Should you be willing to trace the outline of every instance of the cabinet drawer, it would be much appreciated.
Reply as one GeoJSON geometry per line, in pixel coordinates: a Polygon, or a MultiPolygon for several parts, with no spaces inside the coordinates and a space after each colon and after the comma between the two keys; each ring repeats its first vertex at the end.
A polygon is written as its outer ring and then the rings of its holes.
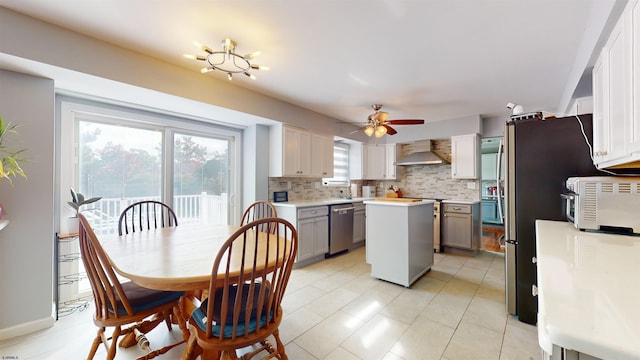
{"type": "Polygon", "coordinates": [[[446,204],[445,202],[443,209],[445,213],[449,212],[450,213],[458,213],[471,214],[472,212],[472,206],[468,204],[446,204]]]}
{"type": "Polygon", "coordinates": [[[319,207],[314,207],[304,208],[298,209],[297,215],[298,219],[301,219],[322,216],[327,216],[328,214],[328,206],[317,206],[319,207]]]}

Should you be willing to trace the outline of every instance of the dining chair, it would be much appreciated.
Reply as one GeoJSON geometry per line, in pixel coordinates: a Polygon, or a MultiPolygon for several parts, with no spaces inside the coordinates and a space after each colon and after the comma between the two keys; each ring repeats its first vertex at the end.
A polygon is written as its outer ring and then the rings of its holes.
{"type": "Polygon", "coordinates": [[[214,260],[208,298],[201,302],[195,297],[186,296],[185,307],[187,313],[191,313],[189,324],[190,336],[182,360],[193,359],[200,354],[202,359],[239,359],[236,350],[241,349],[249,351],[239,358],[247,359],[266,351],[269,358],[288,359],[283,344],[280,339],[278,327],[283,315],[281,304],[292,269],[297,251],[298,239],[297,233],[293,225],[284,219],[271,217],[257,220],[243,226],[230,236],[220,249],[214,260]],[[274,234],[260,231],[265,226],[275,229],[274,234]],[[266,339],[273,335],[275,346],[266,339]]]}
{"type": "Polygon", "coordinates": [[[178,226],[178,221],[175,212],[167,205],[161,202],[152,200],[144,200],[132,204],[125,208],[120,215],[118,223],[118,234],[121,235],[139,231],[165,227],[178,226]]]}
{"type": "MultiPolygon", "coordinates": [[[[247,207],[244,212],[241,221],[241,225],[244,225],[256,220],[264,218],[274,217],[278,217],[276,208],[271,202],[267,201],[256,201],[247,207]]],[[[274,229],[267,229],[266,232],[273,233],[274,229]]]]}
{"type": "MultiPolygon", "coordinates": [[[[107,360],[115,358],[118,337],[133,333],[141,346],[146,347],[149,352],[143,359],[148,359],[165,352],[183,342],[166,346],[158,350],[152,351],[148,348],[144,334],[150,331],[165,319],[173,311],[174,307],[179,306],[179,300],[184,292],[153,290],[141,287],[130,281],[121,282],[109,262],[108,258],[88,221],[84,215],[79,213],[79,240],[81,256],[92,290],[95,309],[94,322],[98,329],[97,334],[93,342],[87,359],[92,360],[101,342],[107,350],[107,360]],[[110,338],[105,333],[106,327],[114,327],[110,338]]],[[[167,323],[169,330],[171,330],[171,323],[167,323]]]]}

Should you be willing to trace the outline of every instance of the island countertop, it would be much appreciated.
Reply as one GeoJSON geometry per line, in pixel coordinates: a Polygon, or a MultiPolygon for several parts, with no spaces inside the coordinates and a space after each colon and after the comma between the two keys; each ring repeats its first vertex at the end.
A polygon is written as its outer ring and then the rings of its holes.
{"type": "Polygon", "coordinates": [[[551,355],[553,345],[605,359],[640,359],[640,265],[640,237],[578,231],[572,224],[566,222],[536,220],[536,238],[538,285],[538,332],[539,344],[544,351],[551,355]]]}
{"type": "Polygon", "coordinates": [[[371,205],[394,206],[401,206],[405,207],[410,206],[421,206],[429,204],[433,204],[436,202],[433,200],[425,199],[421,200],[415,199],[391,198],[374,198],[376,199],[371,199],[364,201],[364,205],[371,205]]]}

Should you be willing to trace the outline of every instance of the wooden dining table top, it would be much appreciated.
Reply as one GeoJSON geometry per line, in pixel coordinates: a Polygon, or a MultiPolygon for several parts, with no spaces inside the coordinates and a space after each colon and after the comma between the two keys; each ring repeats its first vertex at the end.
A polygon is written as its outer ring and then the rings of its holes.
{"type": "MultiPolygon", "coordinates": [[[[226,240],[241,227],[230,225],[200,224],[186,224],[173,227],[162,228],[121,235],[104,235],[99,237],[102,246],[116,272],[143,287],[159,290],[186,291],[196,291],[208,288],[211,280],[212,266],[217,253],[226,240]]],[[[270,264],[276,261],[275,242],[271,242],[273,246],[270,251],[270,264]]],[[[234,257],[231,261],[232,268],[239,268],[240,259],[234,257]]],[[[259,241],[258,250],[262,255],[266,249],[265,242],[259,241]]],[[[260,233],[261,239],[267,237],[267,233],[260,233]]],[[[281,245],[285,240],[279,239],[281,245]]]]}

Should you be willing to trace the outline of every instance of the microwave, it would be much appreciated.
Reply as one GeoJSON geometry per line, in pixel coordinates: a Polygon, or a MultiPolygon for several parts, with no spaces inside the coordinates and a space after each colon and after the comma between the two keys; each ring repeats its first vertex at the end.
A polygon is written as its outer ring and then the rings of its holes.
{"type": "Polygon", "coordinates": [[[591,230],[611,232],[626,234],[640,234],[640,177],[594,176],[596,177],[572,177],[567,179],[565,183],[567,191],[562,195],[566,217],[569,222],[573,223],[575,227],[581,230],[591,230]]]}

